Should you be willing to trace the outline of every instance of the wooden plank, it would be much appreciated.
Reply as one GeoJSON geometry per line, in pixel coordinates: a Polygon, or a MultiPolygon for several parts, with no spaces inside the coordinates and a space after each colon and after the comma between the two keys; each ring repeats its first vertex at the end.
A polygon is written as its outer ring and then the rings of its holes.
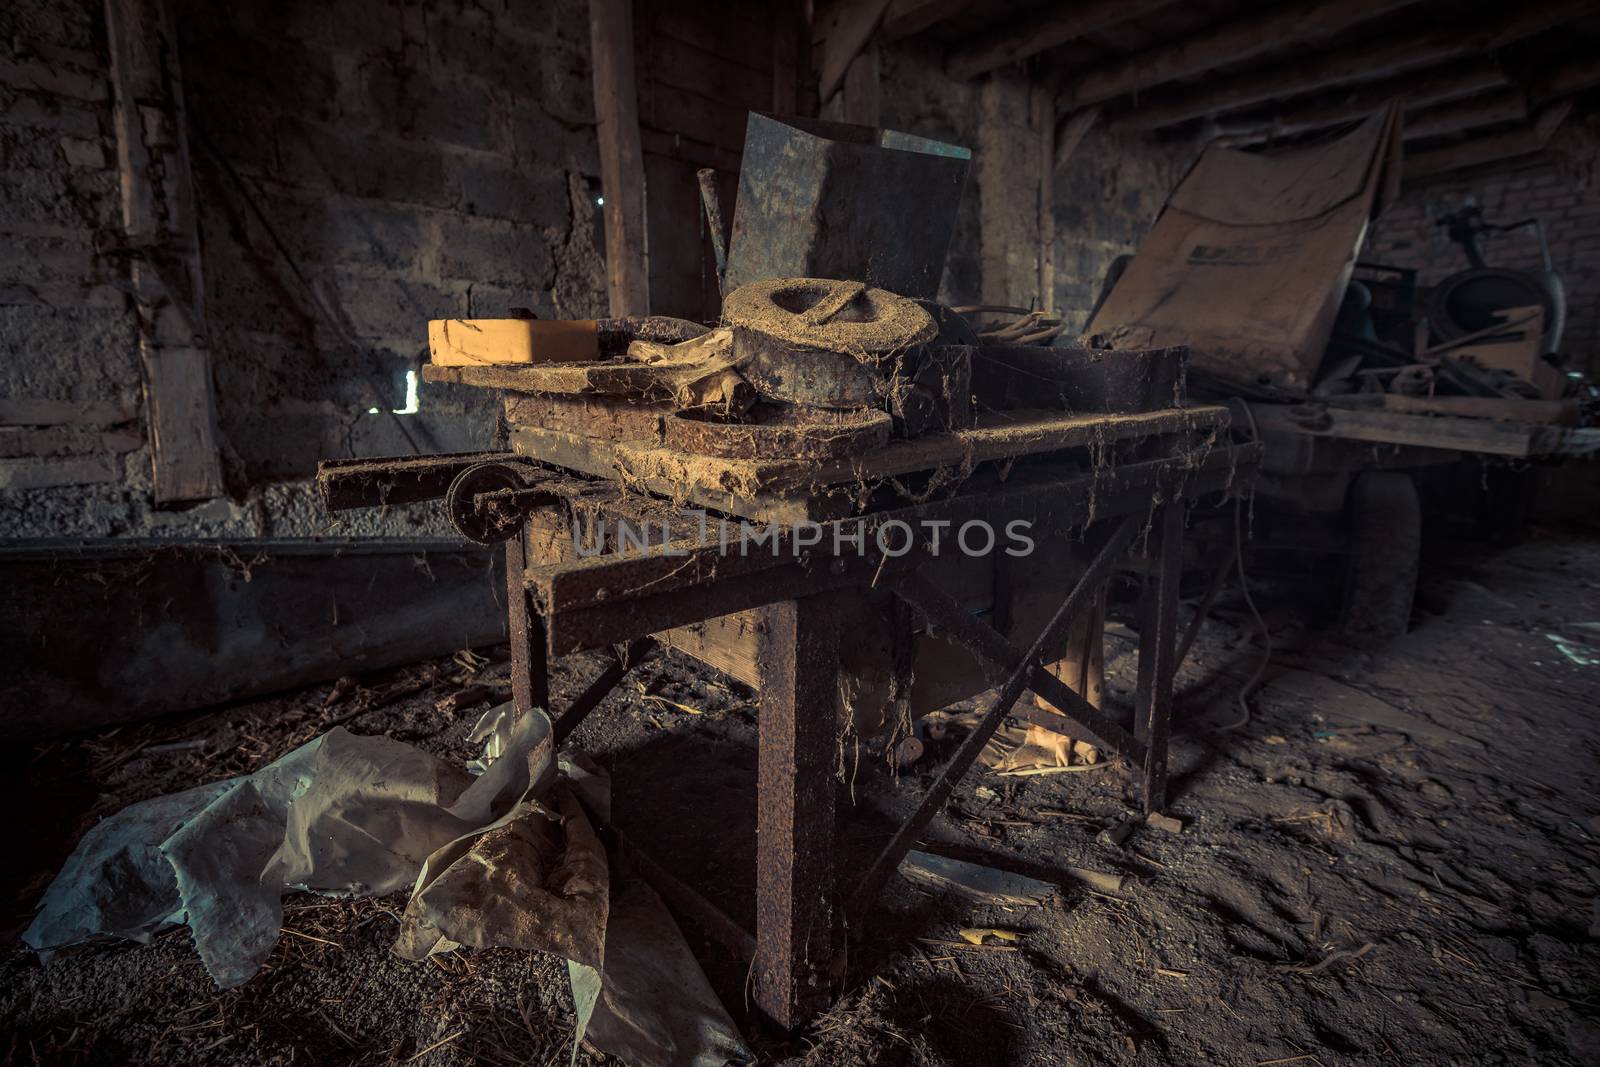
{"type": "Polygon", "coordinates": [[[980,416],[977,428],[893,442],[866,454],[828,465],[785,459],[736,460],[690,455],[656,446],[654,442],[620,442],[615,448],[616,462],[632,476],[679,487],[699,480],[736,493],[790,491],[830,485],[858,485],[862,480],[881,479],[947,467],[966,467],[990,460],[1050,452],[1163,433],[1185,432],[1226,425],[1229,417],[1224,407],[1198,407],[1131,414],[1066,414],[1059,412],[1008,411],[980,416]]]}
{"type": "Polygon", "coordinates": [[[1554,133],[1570,114],[1574,103],[1569,99],[1547,107],[1531,126],[1446,147],[1408,155],[1403,162],[1403,175],[1406,182],[1456,170],[1534,154],[1544,150],[1554,133]]]}
{"type": "Polygon", "coordinates": [[[892,0],[883,18],[882,29],[885,40],[892,42],[919,34],[958,14],[972,5],[972,0],[892,0]]]}
{"type": "Polygon", "coordinates": [[[1071,415],[1037,412],[1007,412],[981,416],[979,428],[895,442],[868,455],[826,468],[795,461],[744,461],[692,456],[655,446],[653,442],[614,442],[572,433],[529,427],[512,428],[511,443],[516,452],[599,478],[624,478],[629,484],[671,499],[681,499],[708,509],[767,522],[825,521],[850,513],[860,482],[948,467],[966,467],[989,460],[1102,444],[1129,437],[1225,427],[1229,417],[1225,408],[1211,406],[1127,415],[1071,415]]]}
{"type": "Polygon", "coordinates": [[[99,455],[86,457],[6,459],[0,460],[0,490],[14,490],[90,484],[120,481],[123,473],[121,460],[114,456],[99,455]]]}
{"type": "Polygon", "coordinates": [[[675,136],[684,136],[736,152],[742,152],[749,110],[765,107],[765,98],[749,105],[710,97],[673,86],[651,81],[640,99],[639,120],[643,128],[675,136]]]}
{"type": "Polygon", "coordinates": [[[882,96],[880,78],[880,52],[876,43],[868,43],[849,65],[842,86],[823,106],[822,117],[834,121],[875,127],[881,125],[882,96]]]}
{"type": "Polygon", "coordinates": [[[156,503],[169,503],[212,498],[223,491],[209,357],[204,345],[205,324],[201,257],[197,232],[178,44],[172,10],[166,0],[105,0],[114,93],[114,116],[125,235],[130,251],[132,288],[140,313],[140,344],[156,503]]]}
{"type": "Polygon", "coordinates": [[[590,0],[591,57],[603,191],[606,238],[607,284],[610,314],[617,317],[650,313],[646,256],[644,175],[638,116],[631,0],[590,0]]]}
{"type": "Polygon", "coordinates": [[[72,455],[91,453],[123,453],[137,449],[143,444],[143,437],[132,431],[100,431],[67,426],[52,427],[0,427],[0,457],[72,455]]]}
{"type": "MultiPolygon", "coordinates": [[[[1506,76],[1497,63],[1485,58],[1476,58],[1408,76],[1388,79],[1345,93],[1337,103],[1298,107],[1223,121],[1218,130],[1231,146],[1251,145],[1271,138],[1295,135],[1363,119],[1385,106],[1392,98],[1403,98],[1407,113],[1507,85],[1506,76]]],[[[1140,130],[1145,126],[1136,112],[1131,121],[1115,120],[1111,125],[1115,130],[1140,130]]]]}
{"type": "Polygon", "coordinates": [[[674,134],[641,127],[641,142],[646,155],[657,155],[687,163],[697,168],[710,167],[722,172],[737,174],[740,168],[742,156],[742,139],[738,149],[731,149],[684,135],[674,134]]]}
{"type": "Polygon", "coordinates": [[[1251,409],[1263,430],[1377,443],[1525,458],[1535,454],[1536,428],[1522,423],[1509,423],[1478,419],[1329,407],[1327,420],[1309,424],[1288,418],[1277,405],[1252,404],[1251,409]]]}
{"type": "Polygon", "coordinates": [[[592,362],[600,359],[596,320],[470,319],[435,319],[427,323],[431,363],[440,366],[507,365],[558,362],[592,362]]]}
{"type": "Polygon", "coordinates": [[[876,31],[888,7],[889,0],[836,0],[824,11],[819,13],[816,26],[820,43],[818,91],[820,100],[826,103],[842,85],[848,68],[876,31]]]}
{"type": "Polygon", "coordinates": [[[526,426],[590,436],[612,441],[658,439],[660,435],[660,419],[671,409],[670,405],[639,400],[592,396],[530,395],[506,394],[504,402],[505,420],[512,429],[526,426]]]}
{"type": "Polygon", "coordinates": [[[1047,315],[1052,314],[1054,306],[1056,229],[1055,224],[1056,125],[1057,117],[1054,105],[1054,91],[1052,86],[1035,84],[1030,91],[1030,118],[1038,138],[1037,150],[1039,171],[1036,203],[1037,253],[1037,294],[1034,306],[1047,315]]]}
{"type": "Polygon", "coordinates": [[[1403,127],[1403,136],[1407,142],[1509,122],[1525,122],[1529,115],[1529,99],[1519,91],[1508,89],[1503,91],[1422,110],[1407,115],[1403,127]]]}
{"type": "Polygon", "coordinates": [[[17,426],[49,426],[66,424],[82,426],[106,427],[132,421],[138,412],[132,400],[104,400],[80,401],[22,398],[0,398],[0,425],[17,426]]]}
{"type": "Polygon", "coordinates": [[[760,110],[767,108],[772,91],[772,73],[762,67],[745,65],[725,41],[718,49],[708,49],[656,33],[643,44],[648,66],[642,69],[643,79],[654,85],[669,86],[736,107],[760,110]]]}
{"type": "Polygon", "coordinates": [[[1319,40],[1411,4],[1417,0],[1322,0],[1307,7],[1298,4],[1236,19],[1185,38],[1085,72],[1064,87],[1061,103],[1066,109],[1077,109],[1282,48],[1286,42],[1304,43],[1319,40]]]}
{"type": "Polygon", "coordinates": [[[652,312],[693,320],[715,319],[720,313],[721,302],[716,279],[715,263],[704,226],[696,168],[675,159],[647,154],[645,160],[647,192],[647,221],[650,251],[648,265],[652,312]]]}
{"type": "Polygon", "coordinates": [[[1281,98],[1354,83],[1374,81],[1471,54],[1489,52],[1542,31],[1581,14],[1588,8],[1588,0],[1564,0],[1555,3],[1507,8],[1505,14],[1480,23],[1448,27],[1420,35],[1376,40],[1192,87],[1172,91],[1145,101],[1117,121],[1118,130],[1156,129],[1281,98]]]}
{"type": "Polygon", "coordinates": [[[1537,102],[1565,97],[1600,84],[1600,59],[1589,58],[1558,67],[1529,84],[1529,95],[1537,102]]]}
{"type": "Polygon", "coordinates": [[[946,63],[946,69],[952,78],[968,80],[994,69],[1143,16],[1171,4],[1175,0],[1089,0],[1081,3],[1049,5],[1041,12],[1019,20],[1008,20],[1004,27],[984,34],[971,43],[952,52],[946,63]]]}
{"type": "Polygon", "coordinates": [[[1054,136],[1054,167],[1059,168],[1067,164],[1099,117],[1102,108],[1097,105],[1072,113],[1064,118],[1054,136]]]}
{"type": "MultiPolygon", "coordinates": [[[[1402,413],[1442,415],[1550,425],[1575,425],[1581,415],[1581,406],[1577,400],[1545,400],[1456,396],[1414,397],[1395,394],[1384,394],[1376,398],[1384,410],[1402,413]]],[[[1365,403],[1351,406],[1366,407],[1365,403]]]]}
{"type": "Polygon", "coordinates": [[[802,55],[808,51],[803,8],[789,0],[781,0],[769,7],[772,18],[772,57],[771,112],[781,116],[801,114],[801,87],[802,55]]]}

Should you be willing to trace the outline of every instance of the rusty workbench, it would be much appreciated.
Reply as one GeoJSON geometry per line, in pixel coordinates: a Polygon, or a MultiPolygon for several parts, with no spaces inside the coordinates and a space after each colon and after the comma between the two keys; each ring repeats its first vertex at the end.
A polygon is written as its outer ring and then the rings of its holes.
{"type": "MultiPolygon", "coordinates": [[[[506,542],[514,697],[519,713],[548,708],[560,744],[658,637],[758,686],[760,692],[756,927],[753,938],[691,890],[676,883],[662,893],[711,935],[754,957],[755,1002],[776,1024],[793,1028],[827,1005],[843,942],[1002,721],[1011,715],[1091,740],[1135,767],[1148,810],[1164,806],[1182,536],[1189,503],[1248,482],[1260,447],[1226,442],[1227,409],[1196,406],[1125,415],[1003,411],[968,430],[898,441],[836,465],[681,456],[646,438],[542,418],[539,424],[512,418],[512,452],[324,464],[322,482],[330,508],[446,496],[451,516],[470,538],[506,542]],[[984,717],[868,871],[842,893],[836,885],[834,772],[841,731],[889,724],[888,710],[840,705],[844,674],[871,700],[918,713],[999,687],[984,717]],[[1067,633],[1131,553],[1143,572],[1136,708],[1131,727],[1092,705],[1048,670],[1067,633]],[[999,528],[1025,520],[1044,548],[1024,559],[941,554],[927,530],[957,531],[977,519],[999,528]],[[613,660],[567,710],[549,709],[548,657],[609,648],[613,660]],[[649,546],[617,551],[616,536],[594,540],[596,518],[641,525],[679,518],[649,546]],[[1016,704],[1029,688],[1061,714],[1016,704]],[[970,654],[971,670],[948,671],[952,647],[970,654]],[[681,511],[686,503],[713,510],[706,522],[681,511]],[[597,554],[579,554],[581,530],[597,554]],[[919,685],[922,667],[940,677],[919,685]]],[[[469,367],[450,378],[503,389],[504,368],[475,383],[469,367]]],[[[510,393],[508,414],[531,398],[510,393]]]]}

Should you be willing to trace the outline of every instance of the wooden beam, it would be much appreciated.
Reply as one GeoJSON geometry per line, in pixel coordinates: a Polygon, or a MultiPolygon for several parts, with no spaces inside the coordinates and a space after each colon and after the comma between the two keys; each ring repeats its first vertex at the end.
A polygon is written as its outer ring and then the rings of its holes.
{"type": "Polygon", "coordinates": [[[609,312],[615,317],[649,314],[649,302],[643,158],[639,128],[631,0],[589,0],[594,95],[603,189],[609,312]]]}
{"type": "Polygon", "coordinates": [[[1600,84],[1600,58],[1589,58],[1562,66],[1535,80],[1528,87],[1529,95],[1537,104],[1568,96],[1600,84]]]}
{"type": "Polygon", "coordinates": [[[947,72],[954,78],[967,80],[989,71],[1144,15],[1170,4],[1174,0],[1088,0],[1088,2],[1054,6],[1040,14],[982,35],[974,42],[951,53],[946,63],[947,72]]]}
{"type": "Polygon", "coordinates": [[[1053,87],[1035,84],[1030,91],[1031,119],[1038,136],[1038,158],[1039,174],[1036,210],[1037,242],[1037,309],[1047,315],[1051,313],[1054,305],[1055,263],[1055,203],[1056,118],[1053,87]]]}
{"type": "Polygon", "coordinates": [[[1074,110],[1282,48],[1284,44],[1319,40],[1416,2],[1412,0],[1322,0],[1308,7],[1297,5],[1235,20],[1185,38],[1088,71],[1065,86],[1060,105],[1074,110]]]}
{"type": "Polygon", "coordinates": [[[890,0],[835,0],[826,10],[819,13],[814,39],[820,43],[819,101],[825,104],[840,88],[851,64],[865,47],[883,20],[890,0]]]}
{"type": "Polygon", "coordinates": [[[153,471],[153,496],[158,505],[208,499],[224,492],[208,352],[206,347],[203,275],[198,237],[177,37],[172,11],[166,0],[106,0],[105,10],[114,94],[113,112],[126,239],[131,255],[131,284],[140,319],[140,353],[153,471]]]}
{"type": "Polygon", "coordinates": [[[882,29],[885,39],[892,42],[921,33],[959,13],[971,5],[972,0],[892,0],[883,19],[882,29]]]}
{"type": "Polygon", "coordinates": [[[1061,121],[1054,135],[1054,158],[1053,165],[1058,168],[1063,166],[1068,162],[1099,117],[1102,108],[1096,105],[1071,114],[1061,121]]]}
{"type": "Polygon", "coordinates": [[[801,56],[807,50],[804,46],[809,35],[800,6],[786,0],[772,6],[772,112],[781,116],[801,114],[801,56]]]}
{"type": "MultiPolygon", "coordinates": [[[[1411,111],[1504,86],[1507,79],[1496,63],[1485,57],[1429,71],[1413,77],[1390,78],[1348,93],[1338,103],[1296,108],[1270,114],[1255,114],[1227,120],[1220,124],[1218,134],[1233,145],[1247,145],[1278,137],[1295,135],[1363,119],[1383,107],[1391,98],[1402,97],[1407,110],[1411,111]]],[[[1119,122],[1112,124],[1119,132],[1141,124],[1119,122]]]]}
{"type": "Polygon", "coordinates": [[[875,127],[881,124],[882,98],[880,74],[880,49],[878,36],[873,35],[863,44],[846,67],[844,78],[836,91],[830,96],[825,95],[820,98],[819,116],[828,120],[875,127]]]}
{"type": "Polygon", "coordinates": [[[1157,129],[1282,98],[1350,84],[1378,80],[1471,54],[1494,50],[1576,17],[1591,8],[1593,0],[1558,0],[1554,3],[1509,8],[1505,15],[1475,26],[1444,28],[1420,35],[1368,42],[1264,70],[1218,80],[1206,86],[1175,91],[1145,103],[1116,121],[1118,131],[1157,129]]]}
{"type": "Polygon", "coordinates": [[[1542,151],[1572,110],[1572,101],[1568,100],[1550,106],[1541,113],[1532,126],[1408,156],[1403,165],[1404,180],[1410,181],[1456,170],[1531,155],[1542,151]]]}
{"type": "Polygon", "coordinates": [[[1509,89],[1482,97],[1472,98],[1418,111],[1406,118],[1403,130],[1404,140],[1411,141],[1495,125],[1505,122],[1524,121],[1529,117],[1529,101],[1523,93],[1509,89]]]}

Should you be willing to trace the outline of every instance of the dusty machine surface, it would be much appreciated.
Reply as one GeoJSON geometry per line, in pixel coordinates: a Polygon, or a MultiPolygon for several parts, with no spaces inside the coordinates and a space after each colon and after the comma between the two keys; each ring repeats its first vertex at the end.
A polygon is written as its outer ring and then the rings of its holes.
{"type": "MultiPolygon", "coordinates": [[[[1189,505],[1247,484],[1260,446],[1231,442],[1227,409],[1187,403],[1181,347],[1110,353],[1019,344],[1039,323],[1028,315],[1017,334],[983,338],[952,310],[879,287],[869,278],[767,277],[731,289],[716,327],[654,319],[590,324],[594,344],[571,346],[562,325],[541,359],[538,323],[530,327],[435,322],[435,358],[424,378],[502,392],[507,449],[501,453],[324,464],[319,479],[332,509],[442,497],[453,523],[468,540],[505,544],[516,712],[549,709],[558,745],[657,642],[674,646],[761,692],[756,927],[750,934],[675,879],[661,891],[690,920],[754,962],[754,1001],[773,1022],[792,1028],[827,1006],[849,929],[858,927],[927,825],[1008,717],[1091,743],[1135,768],[1147,812],[1164,808],[1182,542],[1189,505]],[[834,787],[846,751],[893,751],[912,740],[917,717],[988,692],[986,711],[913,813],[854,877],[836,866],[834,787]],[[1129,561],[1143,576],[1137,709],[1129,722],[1103,711],[1094,669],[1106,584],[1129,561]],[[550,657],[609,648],[614,663],[567,708],[549,708],[550,657]],[[498,334],[508,339],[465,360],[439,338],[498,334]],[[1031,689],[1048,707],[1017,703],[1031,689]]],[[[728,275],[735,279],[763,234],[743,196],[728,275]]],[[[791,233],[783,238],[814,264],[817,243],[791,233]]],[[[821,235],[830,225],[822,211],[807,223],[821,235]]],[[[936,278],[942,247],[924,265],[936,278]]]]}
{"type": "Polygon", "coordinates": [[[1526,514],[1525,491],[1503,475],[1510,467],[1600,454],[1596,390],[1565,369],[1559,348],[1565,314],[1565,295],[1545,253],[1543,273],[1500,270],[1486,263],[1478,241],[1485,233],[1539,228],[1538,219],[1494,226],[1473,208],[1438,221],[1462,247],[1467,267],[1426,294],[1416,285],[1416,272],[1357,260],[1368,225],[1399,192],[1401,113],[1393,103],[1340,139],[1271,156],[1212,145],[1179,185],[1139,251],[1109,272],[1083,338],[1088,346],[1118,351],[1186,338],[1197,393],[1230,404],[1266,448],[1258,490],[1293,526],[1292,540],[1342,552],[1347,562],[1341,630],[1351,641],[1372,646],[1406,632],[1417,578],[1422,512],[1415,474],[1472,457],[1510,491],[1502,511],[1526,514]]]}

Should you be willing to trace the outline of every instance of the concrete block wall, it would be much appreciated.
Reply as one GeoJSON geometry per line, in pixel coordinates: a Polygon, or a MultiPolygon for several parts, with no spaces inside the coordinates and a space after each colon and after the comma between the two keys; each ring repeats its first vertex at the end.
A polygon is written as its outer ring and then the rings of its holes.
{"type": "MultiPolygon", "coordinates": [[[[490,5],[402,0],[174,0],[188,108],[214,385],[230,497],[186,511],[158,512],[149,507],[149,458],[142,448],[120,456],[120,477],[97,485],[0,491],[0,536],[207,535],[310,535],[331,528],[305,483],[319,458],[484,448],[494,422],[494,401],[473,391],[420,384],[416,414],[405,414],[408,377],[426,356],[426,319],[447,315],[496,316],[522,305],[544,316],[587,317],[605,313],[600,225],[592,191],[599,170],[590,101],[587,8],[583,0],[510,0],[490,5]]],[[[0,15],[0,236],[0,392],[9,397],[136,402],[140,386],[134,315],[120,288],[127,264],[117,256],[120,218],[103,5],[99,0],[21,0],[0,15]]],[[[346,531],[435,532],[435,508],[359,517],[346,531]]]]}
{"type": "MultiPolygon", "coordinates": [[[[1363,260],[1419,269],[1419,282],[1427,286],[1469,266],[1461,250],[1435,221],[1469,202],[1477,204],[1489,222],[1506,223],[1537,216],[1544,222],[1554,268],[1562,277],[1568,297],[1568,320],[1562,348],[1571,366],[1592,376],[1600,375],[1600,192],[1550,165],[1534,164],[1433,182],[1407,191],[1376,224],[1362,253],[1363,260]]],[[[1488,265],[1531,270],[1541,269],[1538,244],[1531,230],[1491,236],[1483,247],[1488,265]]]]}
{"type": "MultiPolygon", "coordinates": [[[[35,400],[119,408],[130,416],[139,385],[135,320],[120,287],[125,273],[114,256],[121,204],[110,131],[110,86],[105,67],[104,28],[95,6],[75,0],[34,0],[0,8],[0,401],[35,400]]],[[[8,433],[6,455],[0,458],[0,487],[61,478],[91,480],[106,490],[125,473],[148,482],[149,463],[136,434],[122,433],[118,444],[102,448],[87,429],[81,440],[40,461],[24,454],[32,449],[27,431],[8,433]]],[[[44,531],[54,526],[53,490],[0,489],[0,531],[37,524],[44,531]]]]}
{"type": "MultiPolygon", "coordinates": [[[[954,82],[944,73],[942,52],[912,40],[887,47],[882,54],[882,124],[970,147],[975,156],[940,295],[950,304],[991,303],[1037,306],[1039,296],[1037,203],[1040,139],[1030,120],[1028,85],[1021,72],[1002,70],[972,82],[954,82]]],[[[1055,241],[1053,306],[1073,339],[1084,324],[1107,266],[1118,255],[1135,251],[1168,196],[1197,154],[1199,146],[1092,130],[1066,162],[1054,169],[1055,241]]]]}

